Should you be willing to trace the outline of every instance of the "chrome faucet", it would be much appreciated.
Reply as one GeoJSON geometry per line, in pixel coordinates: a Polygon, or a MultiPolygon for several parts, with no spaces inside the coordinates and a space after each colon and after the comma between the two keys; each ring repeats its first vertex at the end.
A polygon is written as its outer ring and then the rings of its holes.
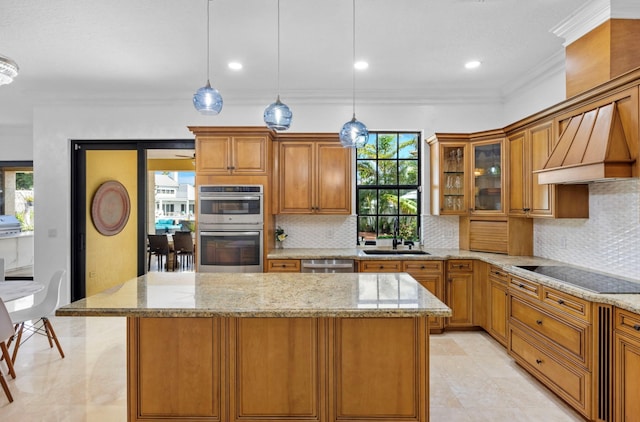
{"type": "Polygon", "coordinates": [[[399,219],[397,216],[394,220],[393,235],[393,240],[392,247],[395,251],[396,250],[398,245],[401,241],[397,238],[399,238],[399,219]]]}

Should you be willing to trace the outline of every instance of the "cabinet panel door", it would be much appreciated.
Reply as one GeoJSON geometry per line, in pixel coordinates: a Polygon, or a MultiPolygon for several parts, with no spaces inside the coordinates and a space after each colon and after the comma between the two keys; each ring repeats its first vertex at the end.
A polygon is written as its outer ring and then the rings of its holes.
{"type": "Polygon", "coordinates": [[[279,175],[280,192],[279,195],[279,212],[282,214],[290,213],[303,214],[308,214],[312,213],[313,201],[313,192],[312,188],[313,178],[313,144],[309,143],[283,143],[280,144],[279,153],[279,160],[280,164],[279,175]]]}
{"type": "Polygon", "coordinates": [[[528,176],[528,157],[527,150],[526,133],[523,131],[509,136],[509,198],[509,215],[514,216],[525,216],[529,207],[527,195],[528,195],[528,188],[527,184],[530,180],[528,176]]]}
{"type": "Polygon", "coordinates": [[[452,311],[451,317],[449,317],[447,325],[453,327],[464,327],[473,326],[472,311],[472,291],[473,273],[449,273],[447,277],[447,291],[448,305],[452,311]]]}
{"type": "Polygon", "coordinates": [[[175,415],[184,414],[205,417],[217,417],[213,420],[220,420],[222,411],[221,364],[221,343],[220,320],[215,318],[128,318],[131,348],[129,347],[129,370],[130,384],[137,387],[135,391],[130,391],[130,408],[134,421],[138,418],[170,418],[175,415]]]}
{"type": "MultiPolygon", "coordinates": [[[[531,148],[531,171],[539,170],[543,168],[552,150],[551,126],[551,122],[549,122],[535,127],[530,130],[531,148]]],[[[548,216],[552,214],[552,195],[553,185],[544,185],[538,183],[538,174],[532,173],[531,186],[531,195],[530,212],[532,216],[548,216]]]]}
{"type": "Polygon", "coordinates": [[[321,367],[324,357],[318,356],[323,347],[320,343],[321,321],[316,318],[237,318],[230,321],[230,362],[229,366],[230,388],[229,392],[231,420],[287,420],[291,421],[308,420],[320,420],[322,410],[321,397],[324,393],[319,380],[324,378],[325,369],[321,367]]]}
{"type": "Polygon", "coordinates": [[[231,141],[231,137],[225,136],[198,136],[196,143],[196,162],[197,166],[196,171],[203,173],[210,173],[229,174],[231,171],[230,167],[231,165],[230,160],[231,152],[230,147],[231,141]]]}
{"type": "Polygon", "coordinates": [[[616,333],[615,336],[615,364],[614,375],[615,383],[613,396],[615,399],[615,421],[632,421],[640,415],[640,339],[632,339],[616,333]]]}
{"type": "MultiPolygon", "coordinates": [[[[444,294],[443,277],[441,273],[439,274],[428,274],[412,275],[419,283],[439,299],[444,302],[444,294]]],[[[441,332],[444,326],[444,317],[429,317],[429,327],[431,332],[441,332]]]]}
{"type": "Polygon", "coordinates": [[[352,182],[351,178],[352,156],[351,149],[342,147],[339,143],[318,143],[316,146],[317,191],[316,192],[317,197],[316,210],[317,213],[335,214],[351,214],[351,200],[352,182]]]}
{"type": "Polygon", "coordinates": [[[267,139],[261,136],[251,137],[233,137],[233,170],[235,174],[240,174],[245,173],[249,174],[264,173],[267,171],[267,160],[268,156],[267,151],[267,139]]]}
{"type": "Polygon", "coordinates": [[[490,304],[489,327],[489,333],[498,341],[503,345],[507,345],[508,315],[508,299],[506,283],[491,280],[490,283],[490,304]]]}

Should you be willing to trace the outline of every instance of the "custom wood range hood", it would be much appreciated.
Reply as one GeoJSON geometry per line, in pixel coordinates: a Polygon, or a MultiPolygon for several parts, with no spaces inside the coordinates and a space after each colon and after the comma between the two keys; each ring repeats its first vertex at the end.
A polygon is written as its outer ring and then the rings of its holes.
{"type": "Polygon", "coordinates": [[[549,158],[542,169],[535,171],[539,176],[538,180],[539,184],[560,184],[583,183],[633,177],[633,166],[636,160],[629,145],[616,103],[612,102],[577,115],[570,118],[549,158]]]}

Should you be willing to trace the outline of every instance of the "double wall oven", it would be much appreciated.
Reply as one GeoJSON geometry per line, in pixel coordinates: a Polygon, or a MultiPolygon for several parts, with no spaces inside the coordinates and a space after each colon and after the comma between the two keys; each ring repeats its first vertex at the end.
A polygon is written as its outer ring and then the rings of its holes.
{"type": "Polygon", "coordinates": [[[203,185],[198,187],[198,228],[199,248],[198,271],[203,272],[263,272],[262,257],[263,246],[264,208],[263,185],[203,185]]]}

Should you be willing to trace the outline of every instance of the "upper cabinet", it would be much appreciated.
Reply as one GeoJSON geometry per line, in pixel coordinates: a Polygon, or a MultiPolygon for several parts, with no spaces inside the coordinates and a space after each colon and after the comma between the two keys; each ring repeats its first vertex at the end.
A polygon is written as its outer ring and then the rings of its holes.
{"type": "Polygon", "coordinates": [[[276,159],[276,175],[277,184],[274,207],[276,214],[351,214],[352,171],[353,163],[352,150],[344,147],[340,144],[337,134],[287,134],[278,136],[276,159]]]}
{"type": "Polygon", "coordinates": [[[508,135],[509,151],[509,216],[516,217],[579,218],[588,218],[589,212],[588,184],[560,185],[539,184],[537,170],[542,169],[554,147],[553,127],[552,120],[539,122],[528,128],[513,133],[508,135]]]}
{"type": "Polygon", "coordinates": [[[473,141],[470,146],[471,150],[471,190],[473,194],[469,196],[471,200],[470,215],[505,215],[505,194],[503,174],[504,160],[504,137],[496,138],[478,141],[473,141]]]}
{"type": "Polygon", "coordinates": [[[200,174],[217,175],[268,175],[270,168],[270,152],[272,140],[272,132],[265,128],[230,128],[208,127],[189,127],[196,136],[196,172],[200,174]]]}
{"type": "Polygon", "coordinates": [[[469,143],[467,135],[437,133],[427,140],[430,147],[431,185],[431,214],[436,215],[467,215],[469,204],[468,200],[467,159],[469,143]]]}

